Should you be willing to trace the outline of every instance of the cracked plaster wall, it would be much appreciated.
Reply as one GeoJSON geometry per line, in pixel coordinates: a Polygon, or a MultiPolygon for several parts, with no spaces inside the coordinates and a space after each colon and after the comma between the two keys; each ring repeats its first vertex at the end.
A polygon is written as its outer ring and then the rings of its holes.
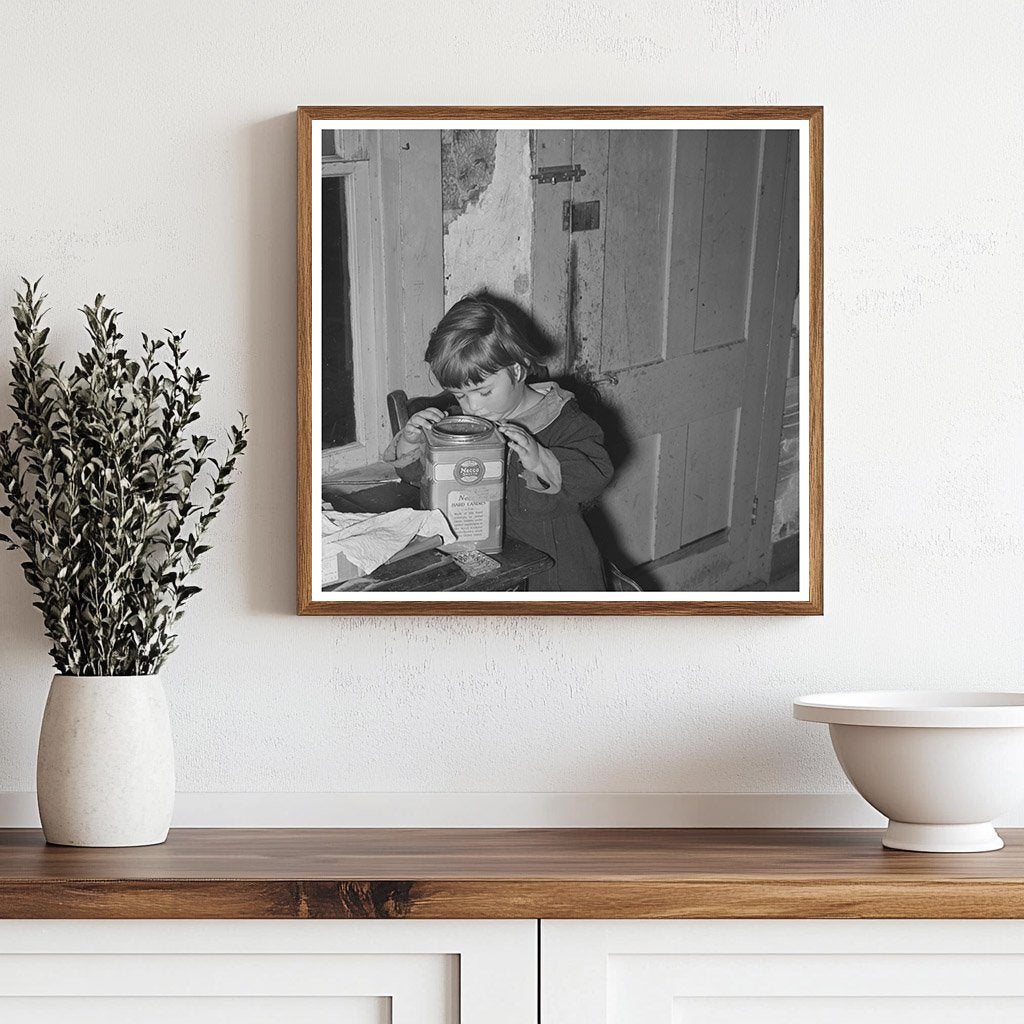
{"type": "Polygon", "coordinates": [[[464,295],[484,288],[530,307],[530,265],[532,226],[531,162],[528,131],[445,131],[442,140],[442,173],[445,303],[446,309],[464,295]]]}

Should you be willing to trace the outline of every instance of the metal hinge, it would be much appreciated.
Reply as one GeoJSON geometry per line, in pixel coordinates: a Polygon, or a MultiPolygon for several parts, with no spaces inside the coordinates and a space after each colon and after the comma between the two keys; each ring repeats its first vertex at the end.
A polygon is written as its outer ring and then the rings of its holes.
{"type": "Polygon", "coordinates": [[[758,496],[755,495],[753,501],[751,517],[751,525],[756,524],[758,516],[758,496]]]}
{"type": "Polygon", "coordinates": [[[537,173],[530,175],[531,179],[537,181],[538,184],[556,184],[569,181],[578,182],[587,172],[578,164],[572,165],[561,165],[538,167],[537,173]]]}

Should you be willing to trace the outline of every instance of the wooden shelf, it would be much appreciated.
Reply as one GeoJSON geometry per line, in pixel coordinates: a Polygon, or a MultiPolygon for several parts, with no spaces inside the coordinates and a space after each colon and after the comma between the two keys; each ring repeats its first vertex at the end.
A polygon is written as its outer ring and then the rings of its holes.
{"type": "Polygon", "coordinates": [[[46,845],[39,830],[0,830],[0,918],[265,918],[397,918],[420,919],[507,918],[1024,918],[1024,830],[1002,830],[1007,848],[995,853],[944,855],[884,851],[876,830],[706,829],[344,829],[176,829],[164,845],[129,849],[81,849],[46,845]]]}

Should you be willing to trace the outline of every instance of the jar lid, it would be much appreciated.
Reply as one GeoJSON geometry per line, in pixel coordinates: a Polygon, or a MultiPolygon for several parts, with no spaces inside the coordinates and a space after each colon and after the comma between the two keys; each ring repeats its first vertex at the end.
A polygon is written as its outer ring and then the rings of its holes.
{"type": "Polygon", "coordinates": [[[478,441],[491,434],[494,428],[490,421],[480,417],[469,415],[454,415],[445,418],[433,424],[431,431],[450,442],[467,442],[478,441]]]}

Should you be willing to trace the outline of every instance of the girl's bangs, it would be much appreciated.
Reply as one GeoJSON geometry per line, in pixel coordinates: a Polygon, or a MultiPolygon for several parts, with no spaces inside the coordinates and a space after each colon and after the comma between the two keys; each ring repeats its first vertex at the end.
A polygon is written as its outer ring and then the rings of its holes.
{"type": "Polygon", "coordinates": [[[485,378],[514,363],[515,359],[508,359],[494,339],[469,337],[455,344],[448,345],[433,363],[432,370],[439,383],[446,388],[457,388],[467,384],[479,384],[485,378]]]}

